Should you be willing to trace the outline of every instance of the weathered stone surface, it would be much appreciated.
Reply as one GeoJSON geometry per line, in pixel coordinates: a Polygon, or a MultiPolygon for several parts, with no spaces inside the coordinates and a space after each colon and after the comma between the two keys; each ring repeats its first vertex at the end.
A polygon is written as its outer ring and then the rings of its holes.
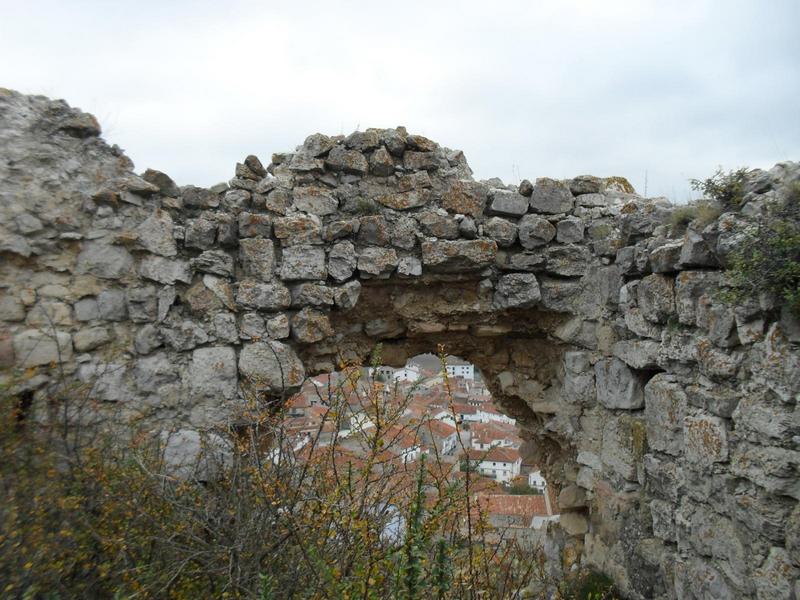
{"type": "Polygon", "coordinates": [[[333,332],[328,318],[325,313],[315,310],[309,307],[305,307],[294,315],[291,319],[291,334],[294,339],[302,343],[312,343],[320,341],[330,336],[333,332]]]}
{"type": "Polygon", "coordinates": [[[318,284],[310,283],[303,283],[295,286],[291,289],[292,303],[292,307],[315,306],[330,306],[334,304],[334,293],[333,288],[318,284]]]}
{"type": "Polygon", "coordinates": [[[255,388],[271,393],[278,394],[290,391],[300,385],[305,377],[305,370],[302,363],[290,346],[275,341],[246,344],[240,353],[238,367],[240,373],[248,384],[255,388]]]}
{"type": "Polygon", "coordinates": [[[388,176],[394,173],[394,162],[389,151],[384,148],[380,148],[372,154],[369,160],[369,169],[371,174],[378,176],[388,176]]]}
{"type": "Polygon", "coordinates": [[[325,161],[325,165],[333,171],[342,171],[359,175],[363,175],[367,173],[369,168],[367,160],[360,152],[353,150],[347,150],[345,147],[336,145],[329,153],[325,161]]]}
{"type": "Polygon", "coordinates": [[[754,583],[758,600],[792,600],[796,593],[796,583],[800,575],[800,570],[797,565],[797,561],[792,559],[787,551],[782,548],[774,547],[769,549],[769,555],[762,565],[755,572],[754,583]]]}
{"type": "Polygon", "coordinates": [[[644,404],[644,385],[641,377],[631,370],[627,365],[617,358],[599,360],[595,365],[595,373],[597,389],[597,399],[601,404],[610,409],[624,409],[629,410],[641,408],[644,404]]]}
{"type": "Polygon", "coordinates": [[[604,466],[612,472],[629,481],[637,481],[644,477],[642,460],[646,447],[646,426],[642,420],[628,415],[623,415],[617,418],[609,420],[603,429],[601,459],[604,466]]]}
{"type": "Polygon", "coordinates": [[[364,244],[382,246],[387,245],[390,239],[388,224],[383,216],[364,216],[359,221],[358,242],[364,244]]]}
{"type": "Polygon", "coordinates": [[[73,351],[72,338],[68,333],[60,331],[46,331],[35,329],[22,331],[13,337],[13,347],[18,366],[22,368],[26,368],[52,364],[58,364],[67,362],[71,360],[73,351]]]}
{"type": "Polygon", "coordinates": [[[687,461],[694,465],[705,467],[709,466],[713,463],[725,461],[728,456],[728,449],[727,432],[724,421],[718,417],[709,415],[700,415],[698,416],[689,416],[684,419],[683,427],[684,453],[687,461]]]}
{"type": "Polygon", "coordinates": [[[142,248],[152,253],[167,257],[171,257],[177,255],[177,248],[173,233],[173,222],[169,213],[160,209],[156,209],[151,215],[136,228],[137,242],[142,248]]]}
{"type": "MultiPolygon", "coordinates": [[[[800,499],[800,452],[779,448],[758,446],[746,443],[740,443],[735,448],[730,458],[731,474],[748,479],[764,488],[767,492],[786,495],[796,499],[800,499]]],[[[710,436],[708,445],[713,448],[720,447],[718,451],[711,458],[721,458],[727,450],[727,443],[723,444],[723,439],[710,436]]],[[[720,433],[720,428],[711,423],[712,433],[720,433]]],[[[698,428],[697,433],[702,434],[703,430],[698,428]]],[[[701,446],[704,440],[697,440],[701,446]]]]}
{"type": "Polygon", "coordinates": [[[75,350],[79,352],[87,352],[95,349],[110,342],[112,339],[108,329],[104,327],[89,327],[77,331],[73,336],[73,345],[75,350]]]}
{"type": "MultiPolygon", "coordinates": [[[[195,271],[229,277],[233,276],[234,264],[233,257],[225,251],[217,250],[209,250],[203,252],[197,257],[190,260],[190,265],[195,271]]],[[[162,283],[170,283],[168,280],[162,283]]]]}
{"type": "Polygon", "coordinates": [[[204,482],[215,481],[222,471],[231,461],[232,449],[229,443],[220,436],[212,433],[188,429],[180,429],[176,431],[161,432],[162,454],[165,473],[177,479],[204,482]]]}
{"type": "Polygon", "coordinates": [[[630,367],[637,369],[655,369],[658,365],[658,352],[660,347],[659,343],[651,340],[624,340],[615,343],[612,348],[612,353],[630,367]]]}
{"type": "Polygon", "coordinates": [[[244,274],[265,281],[269,281],[274,277],[275,261],[275,254],[274,243],[270,239],[253,238],[251,239],[241,239],[239,245],[239,258],[244,274]]]}
{"type": "Polygon", "coordinates": [[[582,241],[584,236],[584,225],[582,220],[576,217],[568,217],[559,221],[556,227],[557,231],[556,236],[556,240],[561,243],[578,243],[582,241]]]}
{"type": "Polygon", "coordinates": [[[299,245],[284,248],[282,254],[282,262],[280,270],[280,277],[284,280],[319,280],[327,278],[327,270],[324,249],[317,246],[299,245]]]}
{"type": "Polygon", "coordinates": [[[243,280],[239,285],[236,294],[236,303],[243,308],[251,309],[272,310],[282,310],[288,308],[291,304],[291,295],[287,287],[277,282],[269,283],[265,283],[253,280],[243,280]]]}
{"type": "Polygon", "coordinates": [[[353,274],[357,265],[357,258],[354,245],[349,241],[342,241],[335,244],[331,249],[328,258],[328,272],[331,277],[337,281],[344,281],[350,278],[353,274]]]}
{"type": "Polygon", "coordinates": [[[436,170],[439,166],[439,162],[435,154],[432,152],[407,151],[403,153],[403,165],[405,169],[413,171],[426,170],[436,170]]]}
{"type": "Polygon", "coordinates": [[[311,243],[317,243],[321,240],[322,224],[320,219],[317,215],[303,214],[296,214],[288,216],[276,218],[273,223],[274,234],[276,238],[280,239],[283,246],[299,245],[311,243]]]}
{"type": "Polygon", "coordinates": [[[514,308],[529,308],[536,305],[541,299],[541,294],[536,276],[532,274],[525,274],[521,273],[505,275],[500,278],[497,284],[493,300],[493,305],[495,309],[502,310],[514,308]]]}
{"type": "Polygon", "coordinates": [[[187,283],[191,283],[191,274],[189,262],[184,260],[172,260],[156,256],[147,256],[142,259],[139,265],[139,274],[143,277],[164,284],[172,285],[178,282],[187,283]]]}
{"type": "Polygon", "coordinates": [[[267,238],[271,235],[272,219],[271,215],[255,214],[244,211],[238,215],[237,230],[239,236],[243,238],[253,238],[260,237],[267,238]]]}
{"type": "Polygon", "coordinates": [[[645,411],[645,419],[647,427],[647,437],[650,448],[676,456],[683,451],[683,434],[684,420],[687,408],[687,398],[681,386],[667,375],[658,374],[646,384],[644,389],[645,411]]]}
{"type": "Polygon", "coordinates": [[[508,190],[494,189],[489,192],[489,209],[491,213],[516,217],[525,215],[528,209],[529,202],[527,198],[518,193],[508,190]]]}
{"type": "Polygon", "coordinates": [[[210,249],[214,244],[216,239],[217,229],[217,225],[214,221],[203,218],[187,219],[184,240],[185,247],[203,249],[201,250],[210,249]]]}
{"type": "Polygon", "coordinates": [[[349,310],[355,307],[361,291],[361,283],[356,280],[347,283],[339,287],[333,289],[333,299],[336,307],[342,310],[349,310]]]}
{"type": "Polygon", "coordinates": [[[76,269],[79,274],[90,274],[103,279],[118,279],[128,274],[133,266],[133,256],[123,247],[93,242],[87,244],[78,256],[76,269]]]}
{"type": "Polygon", "coordinates": [[[394,271],[398,264],[398,260],[397,253],[392,249],[373,247],[368,247],[361,251],[358,256],[357,266],[361,275],[365,277],[371,277],[386,278],[394,271]]]}
{"type": "Polygon", "coordinates": [[[138,286],[129,288],[126,292],[127,315],[130,320],[137,323],[142,323],[156,320],[157,314],[157,299],[155,286],[146,285],[144,286],[138,286]]]}
{"type": "Polygon", "coordinates": [[[156,186],[161,194],[175,198],[177,198],[180,194],[180,189],[168,175],[162,172],[149,168],[140,176],[147,182],[156,186]]]}
{"type": "Polygon", "coordinates": [[[675,242],[668,242],[660,245],[651,252],[649,256],[649,264],[653,273],[672,273],[678,270],[679,260],[683,243],[679,241],[675,242]]]}
{"type": "Polygon", "coordinates": [[[637,303],[643,317],[649,321],[656,323],[665,323],[669,317],[675,313],[675,303],[674,282],[672,278],[658,274],[652,274],[641,280],[637,288],[637,303]]]}
{"type": "Polygon", "coordinates": [[[84,298],[75,303],[74,308],[77,321],[89,321],[97,319],[112,321],[121,321],[127,318],[127,305],[125,294],[122,290],[105,290],[96,297],[90,297],[84,298]]]}
{"type": "Polygon", "coordinates": [[[569,535],[578,536],[585,535],[588,531],[588,521],[583,513],[573,512],[566,512],[561,514],[560,519],[560,525],[569,535]]]}
{"type": "Polygon", "coordinates": [[[550,214],[567,213],[573,209],[574,205],[574,199],[567,184],[552,179],[544,178],[538,178],[532,192],[530,199],[530,207],[533,212],[550,214]]]}
{"type": "Polygon", "coordinates": [[[393,192],[382,194],[376,197],[377,202],[386,207],[396,210],[407,210],[424,206],[430,201],[430,193],[426,190],[412,190],[408,191],[393,192]]]}
{"type": "Polygon", "coordinates": [[[499,217],[491,217],[484,225],[484,234],[497,242],[498,246],[503,247],[509,247],[513,245],[517,237],[517,224],[499,217]]]}
{"type": "Polygon", "coordinates": [[[454,219],[446,214],[442,214],[436,211],[425,211],[415,215],[423,232],[428,236],[445,239],[457,239],[459,236],[459,229],[458,222],[454,219]]]}
{"type": "Polygon", "coordinates": [[[497,242],[486,240],[450,241],[441,241],[432,242],[422,242],[422,262],[424,267],[433,270],[460,272],[479,270],[494,263],[497,252],[497,242]]]}
{"type": "Polygon", "coordinates": [[[273,339],[284,339],[290,336],[290,322],[288,316],[284,314],[279,314],[266,321],[266,331],[268,336],[273,339]]]}
{"type": "Polygon", "coordinates": [[[478,218],[482,216],[486,203],[486,197],[487,195],[485,187],[478,183],[460,180],[452,183],[448,189],[443,193],[442,200],[442,207],[449,212],[472,216],[478,218]]]}
{"type": "Polygon", "coordinates": [[[329,193],[327,188],[316,186],[311,186],[307,187],[299,187],[294,189],[293,194],[294,200],[293,204],[296,209],[301,211],[319,216],[324,216],[334,214],[338,208],[338,200],[329,193]]]}
{"type": "Polygon", "coordinates": [[[681,267],[717,267],[719,264],[711,249],[701,234],[689,229],[684,238],[678,262],[681,267]]]}
{"type": "Polygon", "coordinates": [[[163,339],[159,330],[152,324],[148,323],[139,329],[134,339],[134,349],[138,355],[147,355],[163,345],[163,339]]]}
{"type": "Polygon", "coordinates": [[[556,229],[550,222],[543,218],[533,215],[526,215],[520,220],[518,232],[520,243],[523,248],[530,249],[537,248],[545,245],[551,241],[556,235],[556,229]]]}
{"type": "Polygon", "coordinates": [[[397,272],[400,277],[416,277],[422,275],[422,263],[417,257],[401,257],[398,263],[397,272]]]}

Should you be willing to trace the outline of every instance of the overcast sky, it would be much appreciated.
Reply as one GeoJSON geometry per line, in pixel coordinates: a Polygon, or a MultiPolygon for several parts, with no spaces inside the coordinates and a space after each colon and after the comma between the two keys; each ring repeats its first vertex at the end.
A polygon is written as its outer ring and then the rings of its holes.
{"type": "Polygon", "coordinates": [[[780,160],[800,158],[800,0],[582,1],[337,1],[75,1],[0,0],[0,86],[62,98],[100,118],[106,139],[123,147],[141,171],[150,166],[167,172],[180,184],[209,185],[232,177],[235,163],[251,152],[268,162],[272,152],[294,149],[309,133],[346,134],[357,129],[403,125],[448,147],[463,149],[477,178],[501,177],[507,184],[543,176],[568,177],[584,173],[627,176],[641,194],[648,178],[647,193],[685,202],[690,194],[687,178],[709,176],[716,167],[769,166],[780,160]]]}

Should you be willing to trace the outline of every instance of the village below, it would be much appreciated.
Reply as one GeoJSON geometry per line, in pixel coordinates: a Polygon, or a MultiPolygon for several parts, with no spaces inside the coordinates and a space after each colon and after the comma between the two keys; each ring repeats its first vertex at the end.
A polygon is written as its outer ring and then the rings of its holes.
{"type": "Polygon", "coordinates": [[[338,372],[308,378],[300,391],[288,400],[281,447],[273,455],[274,460],[288,452],[301,461],[334,445],[340,460],[362,464],[369,453],[369,433],[376,429],[372,398],[395,408],[398,418],[383,435],[389,441],[380,470],[415,471],[417,463],[423,456],[444,466],[447,478],[454,481],[463,478],[468,469],[476,478],[473,487],[476,504],[496,530],[492,537],[497,540],[511,537],[531,543],[541,542],[540,532],[545,524],[559,519],[557,500],[537,465],[524,463],[520,449],[523,443],[515,420],[499,411],[479,371],[469,362],[448,356],[443,364],[438,357],[429,354],[411,358],[404,368],[366,367],[357,369],[357,375],[338,372]],[[338,402],[345,410],[344,418],[330,418],[331,406],[343,397],[344,402],[338,402]]]}

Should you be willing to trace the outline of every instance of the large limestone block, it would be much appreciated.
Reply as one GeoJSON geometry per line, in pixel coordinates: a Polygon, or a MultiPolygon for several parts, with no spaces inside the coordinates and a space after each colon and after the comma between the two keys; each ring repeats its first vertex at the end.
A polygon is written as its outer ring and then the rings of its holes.
{"type": "Polygon", "coordinates": [[[269,281],[273,278],[275,263],[275,253],[273,241],[268,239],[252,238],[241,239],[239,243],[239,255],[244,274],[254,277],[263,281],[269,281]]]}
{"type": "Polygon", "coordinates": [[[493,240],[478,239],[480,240],[464,240],[452,241],[442,240],[422,243],[422,261],[425,268],[436,271],[465,272],[480,270],[494,263],[497,252],[497,243],[493,240]]]}
{"type": "Polygon", "coordinates": [[[320,341],[333,335],[333,330],[327,315],[321,311],[315,310],[309,307],[305,307],[296,313],[291,319],[291,329],[292,337],[296,340],[303,343],[312,343],[320,341]]]}
{"type": "Polygon", "coordinates": [[[513,308],[528,308],[536,305],[541,298],[541,294],[535,274],[525,273],[515,273],[502,276],[497,284],[493,300],[493,307],[498,310],[503,310],[513,308]]]}
{"type": "Polygon", "coordinates": [[[655,323],[666,323],[669,317],[675,313],[675,304],[674,281],[671,277],[658,274],[652,274],[642,279],[637,288],[637,304],[644,318],[655,323]]]}
{"type": "Polygon", "coordinates": [[[325,258],[325,252],[322,247],[309,245],[289,246],[283,249],[280,277],[285,280],[320,280],[327,278],[327,270],[325,258]]]}
{"type": "Polygon", "coordinates": [[[174,260],[158,256],[146,256],[142,260],[139,266],[139,274],[144,278],[156,281],[163,284],[172,285],[178,282],[187,283],[191,283],[191,272],[188,261],[178,259],[174,260]]]}
{"type": "Polygon", "coordinates": [[[605,408],[633,410],[641,408],[644,404],[644,394],[642,377],[617,358],[599,360],[595,365],[595,371],[597,390],[597,399],[605,408]]]}
{"type": "Polygon", "coordinates": [[[345,281],[353,275],[357,265],[357,257],[354,245],[349,241],[345,240],[334,244],[329,253],[328,258],[328,271],[330,276],[337,281],[345,281]]]}
{"type": "Polygon", "coordinates": [[[643,420],[626,414],[608,420],[603,430],[601,456],[601,461],[606,468],[626,480],[642,482],[644,477],[644,467],[643,458],[647,445],[646,426],[643,420]]]}
{"type": "Polygon", "coordinates": [[[73,355],[72,339],[69,333],[58,331],[51,331],[35,329],[22,331],[13,338],[13,347],[17,363],[20,368],[25,368],[69,362],[73,355]]]}
{"type": "Polygon", "coordinates": [[[239,306],[249,309],[274,310],[282,310],[288,308],[291,304],[291,295],[289,289],[285,286],[276,282],[270,283],[266,283],[253,280],[243,280],[238,287],[236,295],[236,301],[239,306]]]}
{"type": "Polygon", "coordinates": [[[556,235],[556,228],[545,218],[534,215],[526,215],[519,221],[518,232],[520,243],[525,249],[533,249],[548,244],[556,235]]]}
{"type": "Polygon", "coordinates": [[[574,199],[568,185],[562,182],[546,178],[537,179],[530,198],[530,207],[533,212],[551,214],[566,213],[571,212],[574,206],[574,199]]]}
{"type": "Polygon", "coordinates": [[[687,405],[687,397],[680,385],[665,374],[658,374],[650,380],[644,388],[645,408],[645,419],[647,424],[648,444],[653,449],[677,456],[683,451],[683,428],[687,405]]]}
{"type": "Polygon", "coordinates": [[[362,250],[358,257],[357,267],[362,276],[366,277],[387,278],[393,273],[398,264],[397,252],[393,249],[374,247],[369,247],[362,250]]]}
{"type": "Polygon", "coordinates": [[[684,419],[684,436],[685,448],[684,452],[687,463],[698,468],[710,467],[712,463],[725,461],[728,457],[728,442],[725,421],[716,416],[702,415],[688,416],[684,419]]]}
{"type": "Polygon", "coordinates": [[[160,209],[156,209],[151,215],[136,228],[135,232],[138,236],[137,243],[143,249],[154,254],[166,257],[171,257],[177,255],[177,248],[173,233],[173,222],[169,213],[160,209]]]}
{"type": "Polygon", "coordinates": [[[246,381],[257,389],[276,394],[288,392],[302,384],[305,377],[305,372],[303,364],[291,347],[276,341],[258,342],[245,345],[240,354],[239,361],[239,372],[246,381]]]}
{"type": "Polygon", "coordinates": [[[86,244],[78,256],[76,270],[80,274],[88,274],[105,279],[118,279],[128,274],[133,266],[133,258],[127,250],[119,246],[110,245],[97,242],[92,242],[86,244]]]}
{"type": "Polygon", "coordinates": [[[527,198],[518,193],[508,190],[494,189],[489,192],[490,200],[489,208],[491,213],[496,214],[519,217],[527,213],[529,202],[527,198]]]}
{"type": "Polygon", "coordinates": [[[739,443],[732,453],[730,460],[731,473],[739,477],[746,478],[764,488],[768,493],[785,495],[800,500],[800,452],[776,447],[765,447],[744,443],[739,443]]]}
{"type": "Polygon", "coordinates": [[[189,383],[191,393],[196,396],[229,400],[235,397],[237,392],[237,373],[236,354],[232,347],[223,346],[198,348],[192,352],[192,358],[189,369],[189,383]]]}

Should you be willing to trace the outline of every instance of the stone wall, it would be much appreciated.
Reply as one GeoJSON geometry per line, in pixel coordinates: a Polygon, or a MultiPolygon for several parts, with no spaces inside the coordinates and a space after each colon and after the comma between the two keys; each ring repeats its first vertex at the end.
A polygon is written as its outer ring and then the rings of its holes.
{"type": "Polygon", "coordinates": [[[800,325],[768,296],[734,308],[718,300],[726,261],[747,227],[800,171],[793,162],[751,173],[743,211],[724,214],[704,229],[670,237],[668,201],[639,197],[625,179],[584,176],[565,181],[542,179],[510,187],[499,180],[474,181],[463,154],[397,128],[333,137],[313,134],[293,153],[275,154],[267,167],[252,155],[236,166],[233,180],[209,189],[176,185],[167,175],[150,169],[138,176],[121,150],[102,141],[97,120],[61,102],[0,89],[0,363],[5,379],[30,398],[29,419],[43,419],[65,381],[83,383],[93,406],[72,418],[89,419],[106,410],[121,419],[142,415],[156,431],[174,426],[197,431],[232,423],[244,392],[282,398],[307,375],[366,358],[380,341],[383,363],[396,365],[445,343],[447,350],[476,363],[504,409],[521,421],[529,448],[561,491],[562,526],[552,531],[546,547],[555,574],[583,562],[607,571],[630,598],[797,598],[800,549],[800,424],[796,407],[800,383],[800,325]]]}

